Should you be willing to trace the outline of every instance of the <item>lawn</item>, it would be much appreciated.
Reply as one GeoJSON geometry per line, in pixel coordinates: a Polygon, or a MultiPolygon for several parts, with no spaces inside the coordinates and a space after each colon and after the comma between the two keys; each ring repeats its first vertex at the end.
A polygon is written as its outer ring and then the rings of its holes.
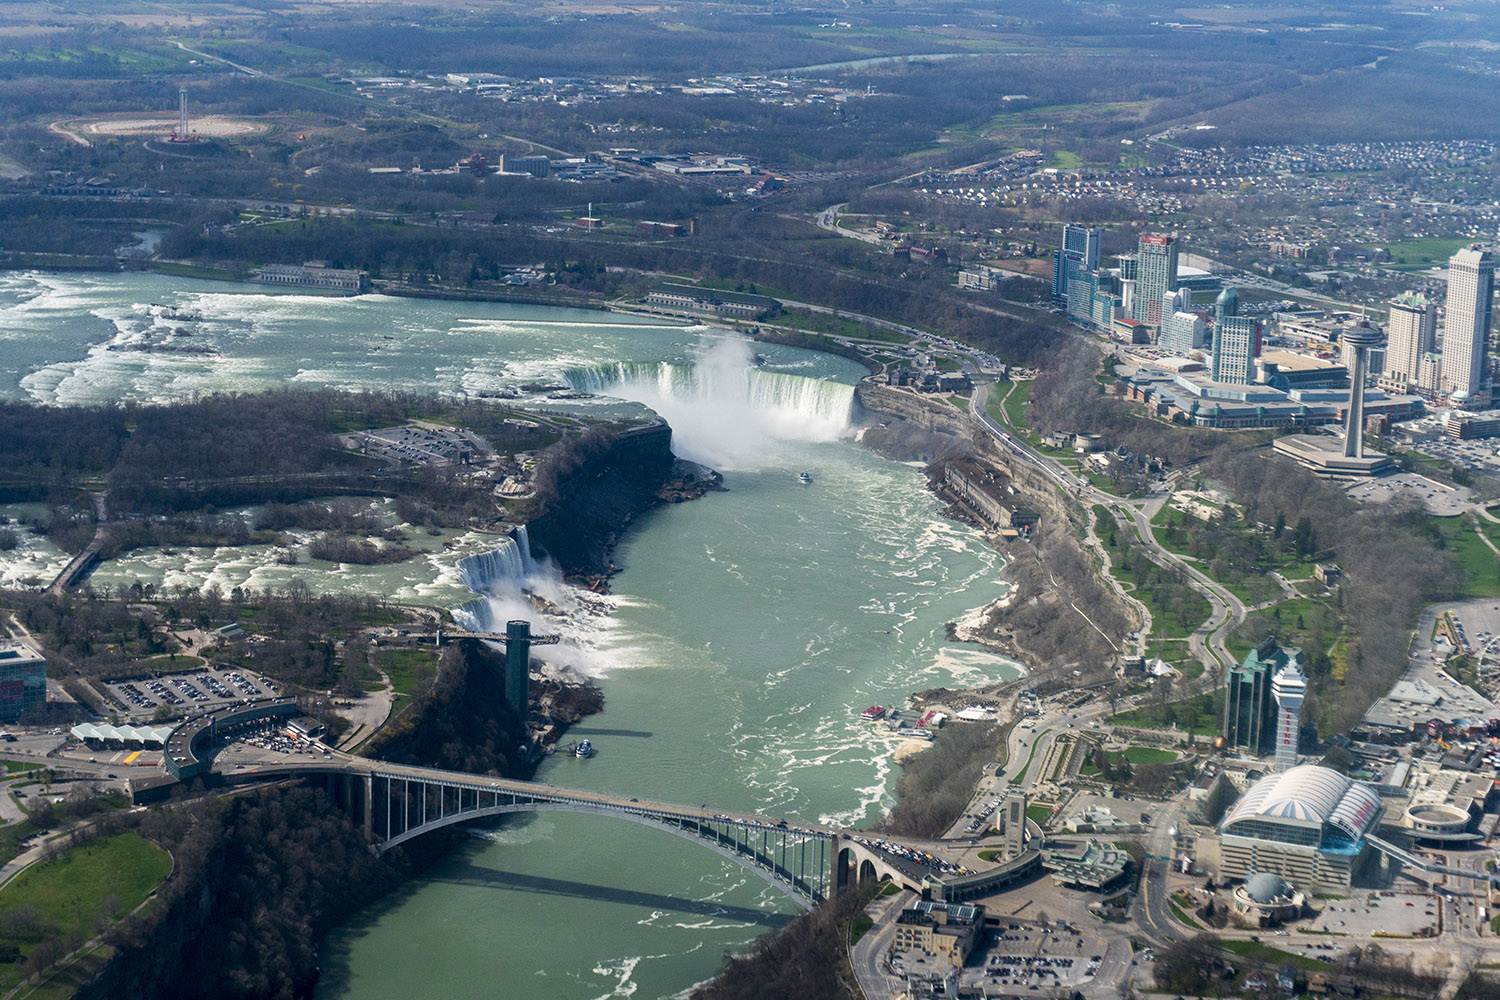
{"type": "Polygon", "coordinates": [[[1471,598],[1486,598],[1500,596],[1500,561],[1473,529],[1473,522],[1466,516],[1430,519],[1443,546],[1449,550],[1460,565],[1463,590],[1463,596],[1471,598]]]}
{"type": "Polygon", "coordinates": [[[1180,758],[1176,752],[1158,748],[1131,746],[1124,751],[1124,755],[1127,761],[1134,764],[1155,763],[1165,763],[1175,761],[1180,758]]]}
{"type": "Polygon", "coordinates": [[[0,765],[3,765],[8,774],[13,774],[42,768],[44,765],[38,762],[30,761],[22,761],[6,759],[0,759],[0,765]]]}
{"type": "Polygon", "coordinates": [[[156,674],[185,673],[195,672],[204,668],[206,662],[201,658],[193,655],[178,653],[160,655],[139,661],[135,666],[139,669],[134,673],[146,672],[156,674]]]}
{"type": "Polygon", "coordinates": [[[408,697],[417,690],[431,682],[436,672],[434,655],[430,651],[415,649],[385,649],[378,652],[376,662],[391,680],[394,693],[398,696],[408,697]]]}
{"type": "Polygon", "coordinates": [[[1131,534],[1119,527],[1112,514],[1100,505],[1094,507],[1099,524],[1097,530],[1113,564],[1111,571],[1131,595],[1145,604],[1152,614],[1152,640],[1184,639],[1213,612],[1209,602],[1185,583],[1174,579],[1174,571],[1167,570],[1150,561],[1143,549],[1132,556],[1128,570],[1121,568],[1131,534]]]}
{"type": "Polygon", "coordinates": [[[1278,949],[1262,943],[1245,940],[1225,940],[1220,943],[1223,949],[1266,966],[1276,966],[1287,964],[1304,971],[1325,971],[1328,967],[1328,963],[1320,960],[1278,949]]]}
{"type": "Polygon", "coordinates": [[[1003,398],[1001,405],[1004,411],[1004,417],[996,416],[995,418],[1003,423],[1007,422],[1020,433],[1029,439],[1035,436],[1029,423],[1027,407],[1035,385],[1034,381],[1014,382],[1008,393],[999,393],[1003,398]]]}
{"type": "MultiPolygon", "coordinates": [[[[52,861],[31,867],[0,891],[0,907],[13,914],[19,907],[29,907],[48,936],[65,937],[75,930],[88,937],[95,931],[97,915],[108,907],[116,915],[128,913],[141,903],[172,870],[171,855],[134,832],[125,832],[74,848],[52,861]]],[[[12,986],[19,982],[24,962],[0,965],[0,988],[12,986]]],[[[16,945],[25,956],[38,941],[18,938],[0,938],[0,942],[16,945]]]]}
{"type": "Polygon", "coordinates": [[[1192,733],[1211,737],[1219,734],[1224,707],[1224,688],[1183,701],[1169,703],[1164,706],[1150,705],[1112,716],[1109,721],[1114,724],[1154,729],[1171,728],[1173,723],[1186,731],[1188,721],[1192,721],[1192,733]]]}
{"type": "Polygon", "coordinates": [[[1037,804],[1033,804],[1026,807],[1026,817],[1030,820],[1040,825],[1044,824],[1051,816],[1053,811],[1051,807],[1037,804]]]}
{"type": "Polygon", "coordinates": [[[1168,899],[1168,905],[1170,910],[1174,916],[1182,923],[1190,927],[1202,930],[1202,925],[1186,913],[1180,906],[1175,899],[1168,899]]]}

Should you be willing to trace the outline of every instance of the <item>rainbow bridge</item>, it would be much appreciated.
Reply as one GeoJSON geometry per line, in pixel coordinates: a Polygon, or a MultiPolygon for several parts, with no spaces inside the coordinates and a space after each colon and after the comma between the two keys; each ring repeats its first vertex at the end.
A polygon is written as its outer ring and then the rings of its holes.
{"type": "Polygon", "coordinates": [[[235,710],[191,718],[176,728],[166,742],[165,759],[170,781],[232,785],[297,778],[325,781],[332,801],[362,826],[375,851],[386,851],[422,835],[451,826],[517,813],[559,811],[603,814],[668,832],[710,849],[773,884],[807,908],[853,885],[886,880],[935,899],[956,900],[976,897],[1037,877],[1041,871],[1040,852],[1030,849],[996,867],[974,873],[957,864],[947,843],[885,840],[861,831],[636,798],[631,796],[387,762],[335,753],[316,755],[272,754],[249,768],[224,770],[214,767],[216,754],[242,731],[297,714],[295,698],[280,698],[251,703],[235,710]]]}

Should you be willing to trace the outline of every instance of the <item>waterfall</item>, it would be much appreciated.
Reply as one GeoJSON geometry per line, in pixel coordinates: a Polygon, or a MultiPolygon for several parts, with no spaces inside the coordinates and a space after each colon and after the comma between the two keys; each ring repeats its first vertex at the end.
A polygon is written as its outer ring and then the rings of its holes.
{"type": "Polygon", "coordinates": [[[460,561],[458,568],[465,585],[476,594],[488,594],[495,590],[508,586],[521,587],[534,570],[535,565],[529,552],[529,542],[525,553],[515,538],[505,538],[491,551],[468,556],[460,561]]]}
{"type": "Polygon", "coordinates": [[[503,625],[497,622],[493,602],[489,597],[479,597],[451,610],[452,615],[458,623],[473,631],[491,633],[503,631],[503,625]]]}
{"type": "Polygon", "coordinates": [[[828,442],[844,437],[851,429],[855,400],[854,387],[831,380],[767,371],[755,365],[747,340],[726,337],[711,340],[693,364],[619,362],[568,370],[563,377],[575,389],[639,402],[664,417],[673,429],[672,450],[677,456],[722,470],[762,469],[806,457],[796,455],[798,443],[828,442]]]}
{"type": "Polygon", "coordinates": [[[570,369],[564,373],[564,380],[575,390],[650,402],[641,395],[679,404],[721,404],[731,407],[742,406],[804,424],[804,432],[784,436],[822,441],[846,431],[850,427],[855,387],[829,380],[769,371],[747,365],[727,365],[704,362],[688,365],[654,362],[646,363],[620,362],[570,369]]]}

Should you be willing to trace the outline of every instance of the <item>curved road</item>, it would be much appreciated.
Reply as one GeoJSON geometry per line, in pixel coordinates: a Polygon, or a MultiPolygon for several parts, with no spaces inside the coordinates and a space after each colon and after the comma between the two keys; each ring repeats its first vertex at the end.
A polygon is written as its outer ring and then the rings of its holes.
{"type": "Polygon", "coordinates": [[[1248,609],[1237,597],[1188,562],[1159,543],[1153,533],[1147,508],[1159,508],[1166,495],[1157,494],[1138,500],[1130,500],[1105,492],[1053,459],[1041,455],[989,417],[985,404],[990,385],[977,388],[970,410],[981,426],[1013,457],[1050,478],[1062,489],[1081,503],[1102,505],[1118,518],[1124,516],[1134,528],[1136,536],[1151,558],[1160,565],[1183,573],[1191,587],[1207,599],[1213,610],[1211,616],[1189,636],[1189,647],[1207,669],[1207,676],[1217,679],[1237,662],[1227,647],[1227,637],[1245,618],[1248,609]]]}

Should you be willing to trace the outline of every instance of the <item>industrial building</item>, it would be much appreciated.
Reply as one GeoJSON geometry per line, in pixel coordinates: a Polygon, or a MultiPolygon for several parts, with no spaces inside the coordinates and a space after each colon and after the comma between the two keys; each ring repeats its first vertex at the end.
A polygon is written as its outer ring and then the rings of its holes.
{"type": "Polygon", "coordinates": [[[40,652],[28,643],[17,641],[0,642],[0,722],[17,722],[25,715],[43,710],[46,702],[46,661],[40,652]]]}
{"type": "Polygon", "coordinates": [[[648,304],[755,320],[779,310],[779,303],[773,297],[724,291],[693,286],[667,283],[659,286],[647,295],[646,300],[648,304]]]}
{"type": "Polygon", "coordinates": [[[1366,838],[1380,821],[1384,808],[1377,791],[1336,771],[1316,765],[1303,765],[1259,779],[1234,805],[1219,824],[1215,835],[1198,839],[1198,862],[1223,880],[1247,879],[1259,872],[1275,873],[1306,892],[1345,892],[1366,863],[1373,849],[1366,838]]]}
{"type": "Polygon", "coordinates": [[[955,461],[947,464],[944,473],[944,485],[952,494],[994,528],[1002,530],[1009,529],[1019,532],[1028,531],[1039,523],[1039,515],[1034,511],[1016,503],[1012,490],[997,480],[995,474],[971,462],[955,461]]]}
{"type": "Polygon", "coordinates": [[[363,271],[330,268],[318,263],[308,263],[301,265],[266,265],[251,272],[252,280],[260,283],[296,286],[338,291],[357,294],[369,291],[370,287],[369,274],[363,271]]]}

